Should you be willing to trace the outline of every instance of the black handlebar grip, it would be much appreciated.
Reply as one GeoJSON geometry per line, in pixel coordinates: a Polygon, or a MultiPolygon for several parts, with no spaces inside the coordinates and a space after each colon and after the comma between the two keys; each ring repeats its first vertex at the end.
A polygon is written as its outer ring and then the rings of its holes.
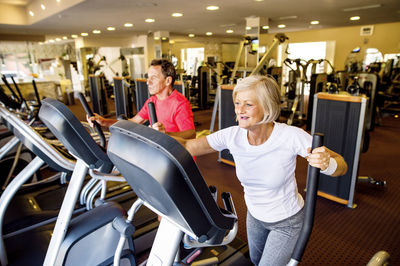
{"type": "Polygon", "coordinates": [[[32,84],[34,89],[36,100],[37,98],[37,103],[40,108],[41,105],[41,101],[38,91],[35,80],[33,78],[32,80],[32,84]]]}
{"type": "MultiPolygon", "coordinates": [[[[87,115],[90,117],[94,116],[94,114],[89,106],[83,93],[79,92],[77,95],[87,115]]],[[[106,145],[106,140],[104,134],[100,125],[95,121],[93,121],[93,124],[96,131],[100,138],[100,144],[104,149],[106,145]]]]}
{"type": "MultiPolygon", "coordinates": [[[[315,208],[319,177],[320,173],[320,169],[309,165],[308,170],[307,182],[306,195],[304,210],[305,215],[303,225],[298,239],[296,245],[292,254],[292,258],[298,262],[300,262],[304,253],[306,247],[311,234],[314,220],[315,208]]],[[[323,145],[323,134],[316,133],[313,135],[312,146],[312,150],[323,145]]]]}
{"type": "Polygon", "coordinates": [[[11,87],[6,77],[4,76],[2,76],[3,83],[4,83],[16,101],[18,101],[19,104],[22,104],[22,100],[19,98],[11,87]]]}
{"type": "Polygon", "coordinates": [[[155,106],[153,102],[149,102],[148,105],[150,120],[150,124],[152,125],[156,123],[157,123],[157,118],[155,108],[155,106]]]}
{"type": "Polygon", "coordinates": [[[10,77],[18,94],[20,99],[21,103],[24,103],[26,107],[29,107],[21,92],[21,90],[20,90],[18,85],[15,80],[13,76],[10,77]]]}
{"type": "Polygon", "coordinates": [[[79,92],[78,95],[78,97],[87,115],[90,117],[94,116],[94,115],[86,100],[85,95],[84,97],[83,93],[79,92]]]}
{"type": "Polygon", "coordinates": [[[233,201],[229,192],[223,192],[222,194],[221,192],[221,197],[224,204],[226,210],[235,215],[236,215],[236,211],[234,207],[233,201]]]}

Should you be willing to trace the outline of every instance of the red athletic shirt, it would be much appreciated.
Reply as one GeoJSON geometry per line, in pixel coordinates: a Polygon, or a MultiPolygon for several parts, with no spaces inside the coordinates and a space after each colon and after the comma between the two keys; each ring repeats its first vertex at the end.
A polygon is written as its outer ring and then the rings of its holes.
{"type": "Polygon", "coordinates": [[[182,94],[175,90],[164,100],[160,100],[154,95],[149,98],[141,109],[138,114],[143,119],[149,120],[148,102],[154,102],[157,118],[157,120],[163,124],[167,132],[179,132],[188,130],[195,129],[193,119],[193,115],[189,101],[185,98],[182,94]]]}

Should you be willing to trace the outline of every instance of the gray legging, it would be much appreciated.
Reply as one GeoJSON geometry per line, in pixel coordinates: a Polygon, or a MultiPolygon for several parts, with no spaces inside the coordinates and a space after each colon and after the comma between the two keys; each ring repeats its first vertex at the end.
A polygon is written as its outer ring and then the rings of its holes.
{"type": "Polygon", "coordinates": [[[255,218],[247,211],[247,235],[249,244],[250,256],[252,262],[256,265],[264,266],[269,265],[275,266],[286,265],[290,259],[304,220],[304,209],[301,209],[299,212],[292,216],[283,220],[273,223],[268,223],[260,221],[255,218]]]}

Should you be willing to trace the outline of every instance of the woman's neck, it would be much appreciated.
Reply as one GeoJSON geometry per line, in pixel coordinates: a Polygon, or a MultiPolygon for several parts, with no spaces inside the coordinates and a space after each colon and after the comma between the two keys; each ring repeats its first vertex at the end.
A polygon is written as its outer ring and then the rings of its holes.
{"type": "Polygon", "coordinates": [[[247,131],[247,136],[249,144],[255,146],[260,145],[266,142],[269,138],[273,130],[274,124],[273,122],[268,122],[270,123],[266,123],[259,125],[255,126],[247,131]]]}

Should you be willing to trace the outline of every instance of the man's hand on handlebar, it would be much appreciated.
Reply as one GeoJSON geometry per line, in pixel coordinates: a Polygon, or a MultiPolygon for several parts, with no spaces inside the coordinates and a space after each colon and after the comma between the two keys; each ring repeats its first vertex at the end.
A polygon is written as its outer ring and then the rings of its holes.
{"type": "Polygon", "coordinates": [[[153,127],[152,128],[163,133],[167,133],[166,132],[165,128],[163,124],[159,122],[157,122],[155,123],[149,127],[153,127]]]}

